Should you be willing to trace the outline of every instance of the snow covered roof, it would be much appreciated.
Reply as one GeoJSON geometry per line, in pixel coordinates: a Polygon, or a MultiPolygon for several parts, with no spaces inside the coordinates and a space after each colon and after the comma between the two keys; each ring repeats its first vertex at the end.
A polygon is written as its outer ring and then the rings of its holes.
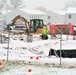
{"type": "MultiPolygon", "coordinates": [[[[39,10],[31,9],[18,9],[16,10],[20,10],[25,12],[29,14],[42,14],[40,15],[44,14],[43,15],[47,14],[39,10]]],[[[5,9],[4,11],[1,12],[4,14],[8,13],[7,12],[5,9]]],[[[12,11],[12,10],[8,10],[8,12],[13,12],[12,11]]]]}
{"type": "Polygon", "coordinates": [[[55,13],[61,15],[65,15],[67,13],[65,11],[61,10],[55,10],[57,11],[52,11],[55,13]]]}
{"type": "Polygon", "coordinates": [[[68,8],[66,12],[67,13],[76,13],[76,8],[72,7],[70,8],[68,8]]]}
{"type": "Polygon", "coordinates": [[[29,14],[47,14],[39,10],[29,9],[19,9],[29,14]]]}

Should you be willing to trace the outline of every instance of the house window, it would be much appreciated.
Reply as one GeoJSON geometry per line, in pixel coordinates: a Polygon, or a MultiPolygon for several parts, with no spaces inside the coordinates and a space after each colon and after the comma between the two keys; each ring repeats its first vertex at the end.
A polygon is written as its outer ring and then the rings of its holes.
{"type": "Polygon", "coordinates": [[[68,18],[71,19],[71,15],[69,15],[68,18]]]}
{"type": "Polygon", "coordinates": [[[50,16],[48,16],[48,19],[50,19],[50,16]]]}
{"type": "Polygon", "coordinates": [[[37,17],[39,20],[39,15],[37,17]]]}
{"type": "Polygon", "coordinates": [[[33,16],[32,14],[32,18],[33,20],[33,16]]]}
{"type": "Polygon", "coordinates": [[[30,14],[30,18],[31,20],[31,16],[30,14]]]}
{"type": "Polygon", "coordinates": [[[30,15],[30,19],[34,18],[33,17],[33,15],[30,15]]]}
{"type": "Polygon", "coordinates": [[[37,16],[36,14],[36,18],[37,20],[37,16]]]}
{"type": "Polygon", "coordinates": [[[34,14],[34,18],[35,20],[35,16],[34,14]]]}

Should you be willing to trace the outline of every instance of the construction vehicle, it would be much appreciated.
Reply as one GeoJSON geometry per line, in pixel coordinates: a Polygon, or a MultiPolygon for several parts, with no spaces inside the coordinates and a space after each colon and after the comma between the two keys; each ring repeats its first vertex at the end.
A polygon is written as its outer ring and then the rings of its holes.
{"type": "MultiPolygon", "coordinates": [[[[24,24],[26,28],[26,31],[25,29],[26,33],[31,34],[41,34],[42,32],[42,31],[44,24],[42,19],[31,19],[29,23],[24,17],[23,17],[19,15],[15,17],[11,22],[10,24],[9,22],[9,26],[14,26],[16,21],[19,20],[23,21],[25,24],[24,24]]],[[[16,28],[19,28],[17,26],[19,25],[16,25],[16,28]]],[[[20,28],[22,26],[21,24],[20,28]]]]}
{"type": "Polygon", "coordinates": [[[41,19],[31,19],[30,22],[30,33],[37,34],[41,34],[43,29],[44,23],[43,25],[43,20],[41,19]]]}

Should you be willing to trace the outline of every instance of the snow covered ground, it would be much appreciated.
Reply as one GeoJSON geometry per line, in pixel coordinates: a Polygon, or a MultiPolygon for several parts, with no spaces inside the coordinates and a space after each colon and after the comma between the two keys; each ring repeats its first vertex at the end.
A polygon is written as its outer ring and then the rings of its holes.
{"type": "MultiPolygon", "coordinates": [[[[27,40],[27,36],[23,35],[10,35],[9,51],[9,56],[8,56],[9,58],[8,59],[11,60],[15,61],[20,60],[25,61],[27,64],[26,65],[20,64],[20,66],[15,67],[12,69],[8,71],[1,72],[0,75],[11,75],[9,74],[14,75],[30,75],[28,74],[33,75],[75,75],[76,71],[76,58],[62,58],[62,66],[61,68],[55,66],[61,66],[60,65],[60,58],[58,58],[54,56],[48,57],[49,52],[50,48],[59,49],[60,47],[60,43],[59,36],[58,34],[56,39],[54,38],[55,39],[50,39],[50,35],[48,40],[41,40],[39,36],[40,35],[33,35],[33,42],[31,42],[27,43],[26,38],[27,40]],[[30,73],[26,70],[30,69],[28,68],[32,69],[32,72],[30,73]],[[49,66],[48,66],[44,64],[49,64],[49,66]],[[28,66],[28,63],[32,63],[30,64],[28,66]],[[51,66],[52,64],[53,66],[51,66]],[[53,67],[54,65],[55,67],[53,67]]],[[[76,42],[74,39],[73,41],[73,36],[69,36],[71,35],[65,36],[64,35],[62,36],[63,42],[62,40],[63,47],[61,48],[69,49],[67,48],[74,49],[72,48],[76,49],[76,42]]],[[[0,43],[0,60],[7,60],[7,50],[9,49],[7,49],[8,45],[8,41],[7,43],[0,43]]]]}
{"type": "Polygon", "coordinates": [[[0,75],[11,75],[9,74],[14,75],[76,75],[76,69],[74,68],[69,68],[71,69],[65,68],[58,68],[45,65],[21,65],[19,66],[18,66],[10,70],[3,72],[0,73],[0,75]],[[31,69],[31,72],[28,72],[29,69],[31,69]]]}

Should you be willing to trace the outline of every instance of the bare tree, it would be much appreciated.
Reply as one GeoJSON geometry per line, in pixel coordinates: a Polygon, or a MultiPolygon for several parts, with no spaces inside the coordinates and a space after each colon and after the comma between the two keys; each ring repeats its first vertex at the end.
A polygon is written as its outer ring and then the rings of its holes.
{"type": "Polygon", "coordinates": [[[71,0],[65,3],[65,5],[64,10],[67,10],[67,8],[72,7],[76,7],[76,0],[71,0]]]}
{"type": "Polygon", "coordinates": [[[26,6],[24,5],[23,4],[23,0],[10,0],[10,5],[12,5],[14,9],[22,8],[26,6]]]}
{"type": "Polygon", "coordinates": [[[6,0],[0,0],[0,14],[6,2],[6,0]]]}

